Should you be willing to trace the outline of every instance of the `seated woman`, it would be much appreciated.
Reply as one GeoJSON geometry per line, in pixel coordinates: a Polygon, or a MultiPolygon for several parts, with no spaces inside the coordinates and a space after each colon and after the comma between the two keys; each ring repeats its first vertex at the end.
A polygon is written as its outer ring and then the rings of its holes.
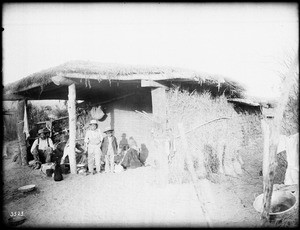
{"type": "Polygon", "coordinates": [[[143,166],[143,163],[140,161],[139,156],[139,151],[136,142],[133,138],[134,137],[130,137],[129,140],[129,148],[126,152],[123,159],[122,160],[120,164],[125,169],[135,169],[135,168],[143,166]]]}

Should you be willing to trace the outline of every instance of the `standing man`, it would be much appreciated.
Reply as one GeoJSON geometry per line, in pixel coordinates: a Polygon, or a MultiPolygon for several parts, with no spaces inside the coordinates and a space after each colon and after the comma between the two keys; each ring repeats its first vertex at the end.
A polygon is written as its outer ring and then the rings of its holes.
{"type": "Polygon", "coordinates": [[[100,149],[103,138],[101,131],[98,129],[98,125],[96,120],[91,120],[90,123],[90,128],[91,129],[87,130],[86,135],[84,141],[85,145],[85,149],[88,153],[88,163],[89,173],[93,173],[93,175],[95,174],[94,169],[94,163],[96,166],[96,172],[100,173],[100,166],[101,166],[100,162],[101,156],[101,149],[100,149]]]}
{"type": "Polygon", "coordinates": [[[117,140],[115,136],[113,134],[113,130],[111,127],[107,127],[104,132],[105,134],[106,132],[106,136],[103,140],[102,146],[101,148],[103,153],[105,157],[105,171],[106,173],[110,172],[114,172],[114,158],[116,154],[117,156],[118,147],[117,140]]]}
{"type": "Polygon", "coordinates": [[[52,141],[51,138],[47,137],[46,135],[47,131],[44,129],[40,129],[38,132],[38,136],[39,136],[34,142],[31,148],[30,152],[31,152],[33,156],[35,161],[43,163],[50,163],[51,161],[51,157],[53,154],[54,146],[52,141]]]}

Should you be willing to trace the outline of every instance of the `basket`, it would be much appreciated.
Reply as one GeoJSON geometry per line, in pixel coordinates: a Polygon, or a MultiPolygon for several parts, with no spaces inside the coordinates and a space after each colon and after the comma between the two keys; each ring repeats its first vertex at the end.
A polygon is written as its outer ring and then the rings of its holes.
{"type": "MultiPolygon", "coordinates": [[[[270,218],[273,219],[279,219],[285,215],[290,213],[293,209],[295,206],[296,202],[296,198],[291,192],[287,191],[273,191],[272,195],[270,211],[270,218]]],[[[252,206],[256,209],[255,210],[261,213],[263,212],[263,195],[265,194],[259,194],[261,195],[257,196],[252,206]]]]}

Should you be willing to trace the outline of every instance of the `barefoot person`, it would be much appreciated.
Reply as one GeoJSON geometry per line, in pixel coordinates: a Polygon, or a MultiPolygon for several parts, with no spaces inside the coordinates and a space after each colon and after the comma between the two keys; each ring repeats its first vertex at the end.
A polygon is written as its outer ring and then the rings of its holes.
{"type": "Polygon", "coordinates": [[[115,136],[113,134],[113,130],[111,127],[107,127],[104,132],[105,134],[106,132],[106,136],[103,140],[102,147],[101,147],[103,154],[105,157],[105,171],[106,173],[110,172],[114,172],[114,158],[116,154],[117,156],[118,147],[117,140],[115,136]]]}
{"type": "Polygon", "coordinates": [[[100,173],[100,169],[101,163],[100,165],[101,153],[101,149],[100,149],[103,138],[102,134],[99,128],[96,120],[91,120],[90,123],[90,130],[87,130],[86,135],[84,140],[85,146],[85,150],[87,151],[88,155],[88,164],[89,172],[94,174],[94,162],[96,166],[96,172],[100,173]]]}
{"type": "Polygon", "coordinates": [[[30,152],[31,152],[33,156],[35,161],[43,163],[50,163],[51,161],[51,157],[53,154],[54,146],[52,141],[51,138],[50,138],[46,136],[47,130],[43,129],[40,129],[38,132],[38,137],[34,142],[31,148],[30,152]]]}

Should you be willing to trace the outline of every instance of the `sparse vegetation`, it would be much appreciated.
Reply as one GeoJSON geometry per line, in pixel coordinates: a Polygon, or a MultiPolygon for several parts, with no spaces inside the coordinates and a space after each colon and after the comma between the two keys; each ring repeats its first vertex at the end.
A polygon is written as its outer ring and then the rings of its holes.
{"type": "MultiPolygon", "coordinates": [[[[195,94],[175,88],[169,92],[168,103],[168,124],[174,132],[174,136],[178,136],[177,123],[181,122],[184,124],[186,131],[217,118],[229,118],[212,122],[195,129],[187,134],[190,155],[194,161],[194,166],[199,178],[206,178],[214,182],[218,181],[218,174],[222,174],[237,176],[241,171],[242,166],[239,155],[247,153],[252,155],[257,154],[261,156],[260,163],[262,160],[262,148],[260,120],[258,116],[246,114],[237,114],[232,105],[227,102],[227,98],[223,96],[215,98],[211,97],[210,92],[205,92],[201,94],[195,94]]],[[[169,181],[173,183],[176,182],[182,183],[188,180],[188,175],[184,166],[184,155],[182,145],[179,138],[175,139],[176,151],[175,155],[169,166],[169,181]]],[[[253,163],[256,167],[257,171],[261,166],[251,160],[246,163],[253,163]]]]}

